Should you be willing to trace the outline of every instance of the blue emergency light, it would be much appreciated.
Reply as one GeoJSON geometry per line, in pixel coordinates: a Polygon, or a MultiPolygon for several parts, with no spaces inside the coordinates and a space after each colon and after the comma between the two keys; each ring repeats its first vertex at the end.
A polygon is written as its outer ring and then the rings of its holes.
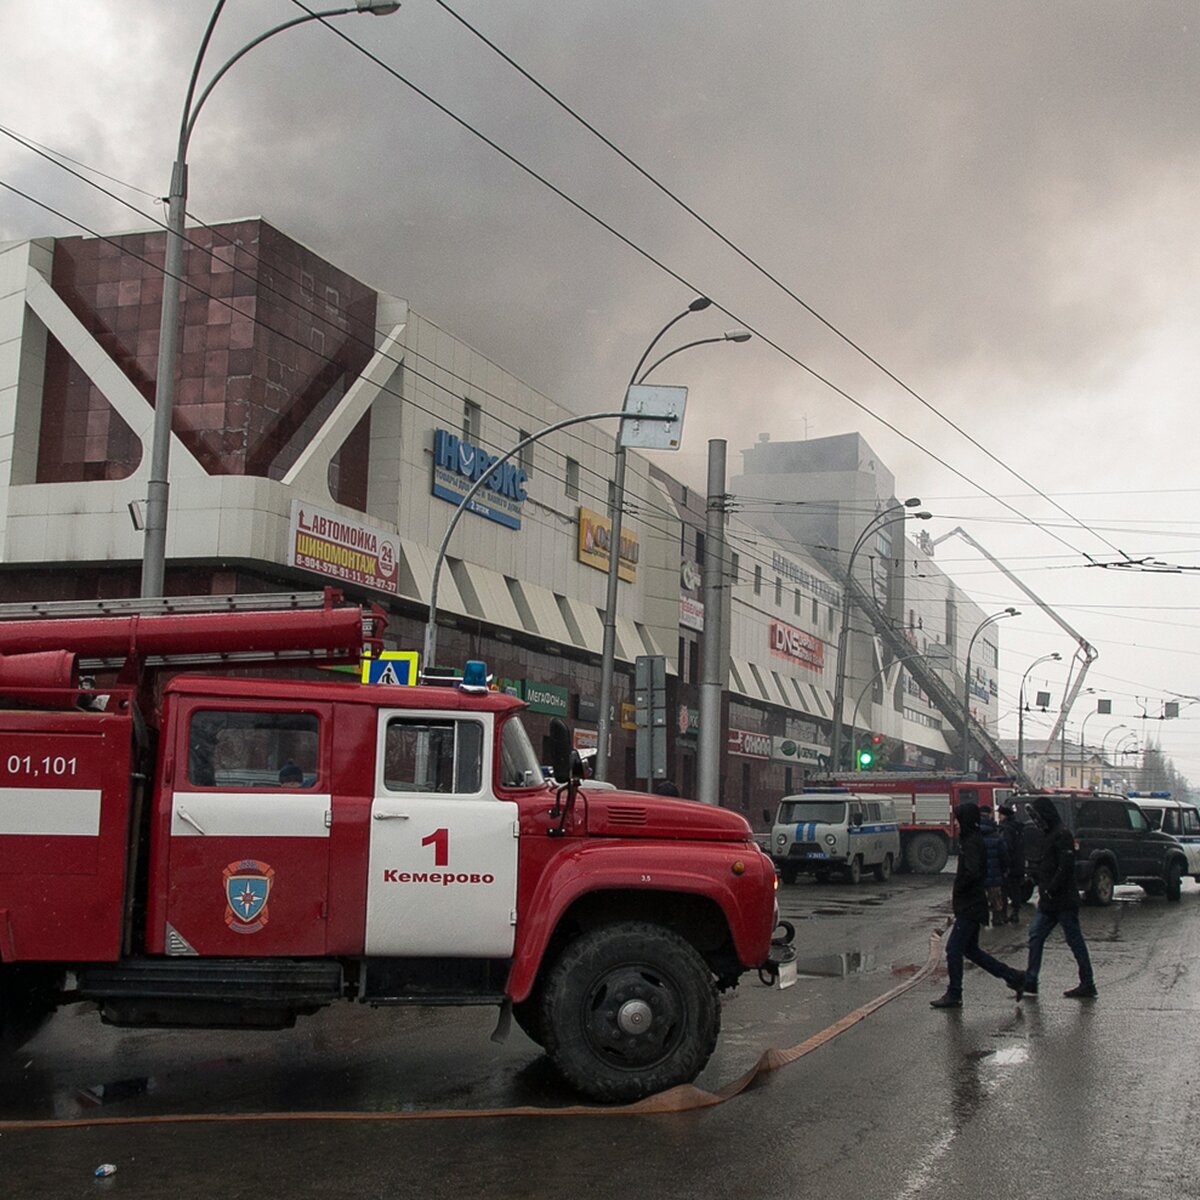
{"type": "Polygon", "coordinates": [[[465,664],[460,685],[460,691],[471,693],[487,693],[489,689],[489,684],[486,664],[480,660],[468,660],[465,664]]]}

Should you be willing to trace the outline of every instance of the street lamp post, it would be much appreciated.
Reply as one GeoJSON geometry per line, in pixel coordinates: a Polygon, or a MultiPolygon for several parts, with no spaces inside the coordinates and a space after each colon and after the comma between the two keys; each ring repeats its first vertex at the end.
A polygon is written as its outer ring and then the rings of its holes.
{"type": "Polygon", "coordinates": [[[1001,620],[1020,615],[1019,610],[1010,607],[1000,612],[986,617],[975,629],[968,644],[965,667],[962,719],[962,745],[961,768],[964,773],[970,769],[970,734],[969,730],[970,720],[971,668],[973,647],[978,636],[984,629],[1001,620]]]}
{"type": "Polygon", "coordinates": [[[1018,702],[1018,736],[1017,763],[1019,772],[1023,775],[1024,771],[1023,753],[1024,745],[1025,684],[1029,674],[1039,665],[1048,661],[1061,661],[1061,655],[1058,651],[1037,658],[1027,669],[1020,680],[1018,702]]]}
{"type": "MultiPolygon", "coordinates": [[[[614,453],[614,473],[611,487],[609,553],[601,661],[601,675],[597,737],[598,743],[594,763],[595,777],[603,781],[608,779],[608,760],[612,721],[611,713],[615,664],[616,618],[618,595],[620,547],[625,490],[626,452],[618,433],[614,453]]],[[[654,348],[665,334],[680,320],[711,305],[711,300],[705,297],[697,297],[680,313],[667,322],[647,346],[631,375],[627,389],[643,381],[658,365],[675,354],[699,345],[728,341],[738,343],[748,341],[752,335],[743,331],[735,331],[716,337],[702,339],[680,346],[659,358],[646,371],[641,370],[654,348]]]]}
{"type": "Polygon", "coordinates": [[[163,595],[169,491],[169,459],[177,360],[180,295],[183,284],[183,251],[188,183],[186,158],[191,135],[200,112],[211,91],[230,68],[248,52],[274,35],[308,22],[357,13],[387,15],[399,9],[399,3],[372,3],[362,0],[352,6],[307,13],[277,25],[251,40],[233,55],[215,73],[193,104],[203,59],[226,0],[217,0],[193,65],[181,117],[176,158],[173,166],[168,200],[163,290],[161,305],[150,466],[146,503],[141,590],[143,598],[163,595]]]}
{"type": "MultiPolygon", "coordinates": [[[[843,589],[843,601],[835,671],[835,690],[833,706],[830,753],[830,762],[835,772],[841,769],[842,725],[844,712],[847,645],[850,630],[851,608],[851,585],[856,556],[870,535],[890,525],[905,521],[909,515],[906,509],[919,508],[922,500],[914,497],[884,509],[867,523],[852,547],[847,564],[847,582],[843,589]]],[[[920,520],[930,519],[932,514],[923,511],[911,515],[920,520]]]]}
{"type": "Polygon", "coordinates": [[[1099,704],[1097,709],[1085,715],[1081,723],[1080,736],[1080,759],[1079,774],[1081,787],[1083,785],[1083,777],[1085,757],[1085,733],[1087,721],[1092,717],[1100,713],[1099,704]]]}
{"type": "Polygon", "coordinates": [[[1103,758],[1108,737],[1121,730],[1130,730],[1129,726],[1123,723],[1113,726],[1103,734],[1101,744],[1101,754],[1103,758]]]}

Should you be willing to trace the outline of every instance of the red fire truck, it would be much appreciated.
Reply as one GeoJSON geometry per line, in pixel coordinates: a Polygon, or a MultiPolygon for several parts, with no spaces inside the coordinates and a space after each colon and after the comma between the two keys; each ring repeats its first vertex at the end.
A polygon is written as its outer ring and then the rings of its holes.
{"type": "Polygon", "coordinates": [[[957,829],[952,812],[959,803],[970,802],[993,808],[1009,801],[1017,788],[1013,780],[979,780],[966,774],[947,773],[918,775],[906,771],[855,773],[838,777],[833,784],[860,792],[874,792],[888,795],[894,802],[901,839],[901,867],[916,874],[938,874],[945,866],[949,855],[957,847],[957,829]]]}
{"type": "Polygon", "coordinates": [[[521,720],[522,701],[488,689],[483,663],[471,664],[454,686],[373,687],[335,674],[315,681],[264,673],[263,663],[357,663],[382,622],[329,591],[308,596],[122,602],[39,606],[35,612],[0,610],[0,1022],[18,1038],[61,1003],[94,1001],[104,1022],[120,1025],[282,1028],[338,999],[370,1005],[498,1005],[504,1030],[511,1013],[576,1089],[601,1100],[629,1100],[695,1078],[714,1049],[720,1022],[719,992],[756,967],[770,973],[791,947],[773,947],[775,874],[741,816],[720,809],[637,793],[580,790],[565,723],[551,729],[559,786],[546,783],[521,720]],[[203,662],[220,662],[220,675],[194,673],[203,662]]]}

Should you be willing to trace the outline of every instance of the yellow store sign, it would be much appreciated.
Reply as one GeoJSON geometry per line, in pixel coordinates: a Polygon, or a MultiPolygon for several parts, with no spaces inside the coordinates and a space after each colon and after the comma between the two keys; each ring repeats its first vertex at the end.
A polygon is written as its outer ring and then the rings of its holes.
{"type": "MultiPolygon", "coordinates": [[[[611,535],[611,522],[607,517],[580,506],[578,522],[578,561],[599,570],[608,572],[611,535]]],[[[618,572],[619,578],[627,582],[635,582],[639,553],[637,535],[629,533],[623,526],[622,530],[618,572]]]]}

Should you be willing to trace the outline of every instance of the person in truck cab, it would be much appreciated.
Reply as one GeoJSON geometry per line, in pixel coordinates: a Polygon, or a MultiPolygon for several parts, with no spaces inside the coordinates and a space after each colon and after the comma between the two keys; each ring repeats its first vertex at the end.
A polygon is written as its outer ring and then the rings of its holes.
{"type": "Polygon", "coordinates": [[[1038,795],[1025,809],[1042,834],[1042,854],[1036,865],[1036,878],[1039,894],[1037,910],[1030,925],[1028,962],[1021,991],[1036,997],[1044,944],[1055,925],[1060,925],[1078,966],[1079,984],[1063,993],[1068,998],[1089,999],[1098,997],[1092,966],[1079,921],[1080,896],[1076,879],[1074,841],[1072,834],[1064,826],[1052,799],[1038,795]]]}
{"type": "Polygon", "coordinates": [[[980,929],[988,919],[987,881],[987,854],[980,828],[980,809],[974,802],[959,804],[954,813],[961,834],[956,874],[952,891],[954,923],[945,947],[949,979],[946,992],[930,1005],[937,1009],[961,1009],[964,959],[969,959],[990,974],[1005,981],[1020,999],[1025,977],[1022,973],[983,951],[979,946],[980,929]]]}
{"type": "Polygon", "coordinates": [[[279,782],[282,786],[299,788],[303,787],[304,777],[302,769],[294,760],[288,759],[279,771],[279,782]]]}

